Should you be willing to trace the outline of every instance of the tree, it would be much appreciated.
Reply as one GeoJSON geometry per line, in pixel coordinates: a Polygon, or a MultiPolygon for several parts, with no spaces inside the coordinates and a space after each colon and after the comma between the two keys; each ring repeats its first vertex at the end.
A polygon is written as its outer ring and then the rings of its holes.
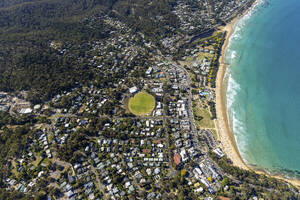
{"type": "Polygon", "coordinates": [[[184,181],[184,177],[186,176],[187,172],[187,170],[186,169],[182,169],[180,172],[180,183],[183,183],[184,181]]]}

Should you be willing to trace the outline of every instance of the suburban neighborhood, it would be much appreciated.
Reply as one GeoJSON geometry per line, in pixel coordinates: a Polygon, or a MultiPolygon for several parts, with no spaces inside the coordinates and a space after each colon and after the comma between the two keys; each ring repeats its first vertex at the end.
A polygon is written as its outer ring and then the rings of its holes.
{"type": "MultiPolygon", "coordinates": [[[[250,0],[212,1],[188,1],[178,0],[172,12],[179,20],[179,30],[166,26],[173,34],[154,41],[147,35],[113,16],[102,13],[85,19],[84,23],[93,28],[100,22],[105,25],[109,38],[90,41],[83,44],[64,45],[63,41],[52,40],[48,42],[49,51],[57,53],[57,57],[69,56],[76,62],[83,62],[91,79],[85,83],[76,82],[70,87],[55,94],[45,101],[31,101],[28,96],[33,95],[27,91],[13,92],[0,92],[0,143],[10,135],[14,139],[8,140],[12,146],[1,150],[5,156],[5,173],[1,174],[1,184],[5,186],[6,191],[29,195],[40,192],[42,199],[98,200],[103,199],[226,199],[266,199],[267,193],[279,193],[272,188],[272,184],[281,184],[286,191],[299,195],[296,189],[286,183],[278,183],[272,179],[234,167],[223,151],[218,136],[218,130],[216,126],[216,77],[218,69],[220,53],[227,33],[217,28],[225,24],[248,8],[254,2],[250,0]],[[81,56],[75,57],[75,51],[81,56]],[[248,180],[244,174],[250,174],[248,180]],[[19,145],[13,146],[16,140],[19,145]]],[[[157,15],[155,20],[163,21],[164,17],[157,15]]]]}

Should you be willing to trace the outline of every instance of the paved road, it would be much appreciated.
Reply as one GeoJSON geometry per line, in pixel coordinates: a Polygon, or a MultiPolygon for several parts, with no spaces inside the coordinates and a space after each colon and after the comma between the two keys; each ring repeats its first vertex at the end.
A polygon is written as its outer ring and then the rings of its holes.
{"type": "Polygon", "coordinates": [[[192,98],[191,85],[191,79],[188,72],[185,68],[181,66],[176,63],[173,63],[174,66],[179,69],[183,70],[187,78],[188,92],[188,118],[191,124],[192,134],[194,146],[198,148],[200,151],[200,144],[197,137],[197,129],[195,123],[193,112],[192,98]]]}
{"type": "Polygon", "coordinates": [[[98,187],[97,187],[102,193],[104,195],[104,199],[107,200],[109,199],[106,194],[105,192],[105,188],[104,186],[100,181],[99,176],[95,168],[91,165],[91,171],[95,174],[96,178],[97,184],[98,187]]]}

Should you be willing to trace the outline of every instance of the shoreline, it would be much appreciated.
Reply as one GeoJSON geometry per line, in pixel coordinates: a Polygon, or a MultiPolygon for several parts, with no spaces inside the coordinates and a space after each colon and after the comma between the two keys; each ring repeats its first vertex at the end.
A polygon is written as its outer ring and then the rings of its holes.
{"type": "Polygon", "coordinates": [[[257,173],[262,174],[286,181],[299,188],[300,188],[300,180],[294,179],[290,179],[280,175],[274,175],[270,174],[262,169],[255,169],[247,165],[243,159],[239,151],[232,128],[227,115],[226,95],[227,83],[225,77],[227,69],[226,58],[226,52],[232,35],[235,29],[236,23],[252,10],[259,2],[259,0],[256,0],[250,8],[246,10],[243,14],[237,16],[229,23],[225,27],[221,27],[221,31],[226,32],[226,37],[224,43],[222,47],[221,55],[219,59],[219,68],[217,73],[216,86],[216,101],[217,125],[217,130],[219,139],[221,143],[222,149],[227,156],[227,157],[231,159],[234,165],[243,169],[253,171],[257,173]]]}

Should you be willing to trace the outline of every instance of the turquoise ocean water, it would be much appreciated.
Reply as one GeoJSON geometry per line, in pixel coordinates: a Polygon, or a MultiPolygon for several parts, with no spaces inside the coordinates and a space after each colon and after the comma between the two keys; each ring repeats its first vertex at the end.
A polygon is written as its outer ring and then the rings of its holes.
{"type": "Polygon", "coordinates": [[[226,53],[226,61],[230,66],[226,74],[228,82],[226,94],[227,102],[228,115],[232,123],[233,129],[239,150],[243,158],[247,164],[266,170],[273,173],[279,173],[286,176],[300,178],[300,0],[272,0],[266,1],[262,0],[252,11],[238,22],[226,53]]]}

